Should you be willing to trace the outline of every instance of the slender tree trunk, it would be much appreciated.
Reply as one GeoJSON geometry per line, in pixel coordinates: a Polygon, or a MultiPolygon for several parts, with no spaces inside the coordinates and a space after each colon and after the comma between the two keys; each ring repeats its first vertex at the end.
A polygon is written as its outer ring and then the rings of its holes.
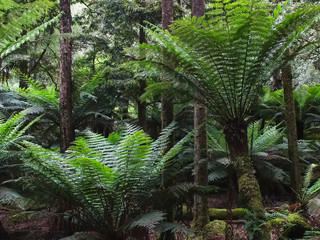
{"type": "MultiPolygon", "coordinates": [[[[147,108],[146,109],[147,105],[146,102],[142,102],[138,97],[137,101],[138,111],[138,120],[139,126],[141,126],[145,132],[146,130],[147,132],[147,116],[146,112],[147,108]]],[[[139,97],[145,92],[146,85],[146,81],[145,80],[141,80],[140,85],[139,97]]]]}
{"type": "MultiPolygon", "coordinates": [[[[173,107],[172,96],[171,96],[167,94],[162,94],[161,101],[161,113],[162,125],[162,129],[166,128],[173,120],[173,107]]],[[[169,26],[173,21],[173,0],[163,0],[162,3],[162,29],[165,30],[169,30],[169,26]]],[[[167,81],[169,80],[163,78],[162,81],[167,81]]]]}
{"type": "MultiPolygon", "coordinates": [[[[163,93],[161,97],[161,113],[162,129],[166,128],[173,120],[173,103],[172,98],[169,94],[163,93]]],[[[169,30],[169,26],[173,21],[173,0],[162,0],[162,30],[169,30]]],[[[168,200],[167,209],[167,219],[170,223],[174,221],[174,210],[176,203],[168,200]]],[[[174,234],[169,231],[163,232],[160,237],[160,240],[174,240],[175,238],[174,234]]],[[[167,152],[173,145],[173,137],[171,137],[168,145],[164,152],[167,152]]],[[[166,182],[165,187],[167,187],[173,184],[173,180],[166,182]]],[[[163,78],[162,77],[161,81],[165,82],[170,80],[163,78]]],[[[163,178],[166,174],[166,168],[163,172],[163,178]]]]}
{"type": "MultiPolygon", "coordinates": [[[[208,173],[207,150],[207,129],[206,125],[207,119],[207,107],[198,100],[203,100],[201,95],[198,91],[195,95],[194,114],[194,126],[195,130],[194,145],[194,152],[195,174],[194,181],[195,185],[208,186],[208,173]]],[[[195,229],[201,229],[209,222],[208,201],[207,197],[203,196],[196,195],[194,196],[193,219],[195,229]]],[[[192,0],[192,15],[198,18],[204,16],[205,12],[205,4],[204,0],[192,0]]]]}
{"type": "MultiPolygon", "coordinates": [[[[145,91],[145,89],[147,85],[146,80],[142,79],[140,82],[139,97],[137,101],[138,109],[138,120],[139,126],[141,126],[145,132],[146,130],[147,132],[147,105],[145,101],[143,103],[140,98],[140,97],[145,91]]],[[[143,28],[140,28],[139,31],[139,42],[140,44],[145,43],[147,42],[145,32],[143,28]]],[[[143,25],[143,20],[142,21],[141,19],[140,24],[143,25]]]]}
{"type": "Polygon", "coordinates": [[[235,164],[236,172],[238,181],[239,197],[240,203],[256,212],[261,213],[263,212],[263,207],[262,198],[259,185],[255,175],[252,160],[249,156],[248,142],[247,133],[247,123],[239,121],[235,121],[229,123],[224,126],[224,131],[227,143],[229,148],[231,161],[235,164]]]}
{"type": "MultiPolygon", "coordinates": [[[[197,101],[194,105],[194,125],[195,129],[194,144],[194,155],[195,171],[194,181],[195,185],[208,186],[208,172],[207,149],[207,129],[206,125],[207,117],[207,108],[202,104],[197,101]]],[[[196,195],[194,196],[193,219],[194,225],[196,229],[201,229],[209,222],[208,201],[207,197],[203,196],[196,195]]]]}
{"type": "Polygon", "coordinates": [[[289,160],[292,162],[291,167],[291,181],[292,187],[295,193],[299,194],[301,190],[301,173],[299,160],[299,156],[297,138],[297,131],[295,110],[295,106],[293,93],[292,78],[292,70],[290,65],[286,65],[282,70],[282,79],[284,92],[285,112],[285,117],[287,129],[288,146],[288,150],[289,160]]]}
{"type": "Polygon", "coordinates": [[[71,36],[67,36],[72,33],[71,25],[71,21],[70,0],[60,0],[60,10],[62,14],[60,21],[60,31],[61,35],[60,42],[60,77],[59,81],[60,85],[60,132],[61,142],[60,151],[64,153],[69,146],[71,142],[75,139],[75,135],[73,123],[72,108],[73,110],[72,97],[72,71],[71,67],[72,63],[72,43],[71,36]]]}

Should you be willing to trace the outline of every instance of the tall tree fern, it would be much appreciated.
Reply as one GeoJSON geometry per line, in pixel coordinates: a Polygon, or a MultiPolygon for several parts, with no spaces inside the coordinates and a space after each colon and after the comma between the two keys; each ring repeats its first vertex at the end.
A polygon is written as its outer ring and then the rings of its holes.
{"type": "Polygon", "coordinates": [[[219,122],[224,130],[231,157],[236,167],[240,195],[244,198],[247,205],[256,210],[262,209],[262,200],[259,187],[255,177],[251,161],[248,155],[247,127],[252,111],[265,80],[265,74],[277,63],[283,61],[282,55],[300,35],[304,31],[315,21],[320,11],[319,7],[311,6],[300,8],[285,15],[281,14],[281,5],[273,12],[264,1],[247,0],[231,1],[216,0],[211,4],[212,10],[206,14],[206,18],[188,19],[177,21],[171,26],[172,34],[165,32],[154,26],[145,30],[155,45],[142,44],[137,50],[141,55],[141,47],[145,52],[145,60],[139,63],[145,67],[163,69],[177,81],[187,83],[201,92],[205,99],[205,103],[214,115],[215,120],[219,122]]]}

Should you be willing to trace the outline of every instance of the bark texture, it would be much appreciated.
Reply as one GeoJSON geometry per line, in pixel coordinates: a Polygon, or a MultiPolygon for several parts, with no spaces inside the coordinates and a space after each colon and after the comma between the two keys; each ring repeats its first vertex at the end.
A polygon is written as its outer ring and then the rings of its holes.
{"type": "Polygon", "coordinates": [[[71,142],[75,139],[75,135],[74,131],[72,111],[73,107],[72,98],[72,68],[71,70],[72,62],[72,41],[70,35],[72,31],[71,26],[71,21],[70,0],[60,0],[60,10],[62,13],[60,20],[60,31],[61,35],[60,42],[60,76],[59,80],[60,86],[60,132],[61,142],[60,151],[64,153],[69,146],[71,142]]]}
{"type": "Polygon", "coordinates": [[[295,108],[294,98],[293,94],[292,77],[292,70],[290,65],[286,65],[282,70],[282,80],[284,93],[285,111],[285,119],[287,128],[288,148],[288,152],[289,160],[292,162],[291,167],[291,181],[292,187],[296,194],[299,194],[301,190],[301,173],[299,160],[299,156],[297,138],[297,132],[295,108]]]}
{"type": "Polygon", "coordinates": [[[139,96],[137,100],[138,114],[138,125],[142,127],[144,131],[147,131],[147,115],[146,111],[147,109],[147,105],[145,101],[141,101],[140,97],[145,91],[146,86],[146,82],[145,80],[141,80],[140,83],[139,96]]]}
{"type": "Polygon", "coordinates": [[[173,21],[173,0],[163,0],[162,3],[162,29],[165,30],[169,30],[169,26],[173,21]]]}
{"type": "Polygon", "coordinates": [[[224,128],[224,131],[227,143],[229,148],[231,161],[234,163],[236,170],[238,182],[239,195],[239,199],[242,205],[251,209],[256,212],[261,213],[263,212],[263,207],[262,198],[259,185],[255,175],[252,160],[249,156],[248,142],[247,131],[247,123],[239,121],[229,122],[224,128]]]}
{"type": "MultiPolygon", "coordinates": [[[[195,95],[194,114],[194,126],[195,130],[194,145],[194,158],[195,168],[194,170],[195,174],[194,181],[195,185],[208,186],[208,173],[207,150],[207,128],[206,124],[207,120],[207,110],[206,106],[199,101],[203,98],[200,93],[196,91],[195,95]]],[[[203,227],[209,223],[208,201],[207,197],[203,196],[196,195],[194,196],[193,217],[193,224],[196,229],[203,229],[203,227]]],[[[205,12],[205,4],[204,0],[192,0],[192,15],[198,18],[204,16],[205,12]]]]}
{"type": "Polygon", "coordinates": [[[205,1],[203,0],[192,0],[192,15],[196,17],[197,18],[204,16],[205,12],[205,1]]]}
{"type": "MultiPolygon", "coordinates": [[[[163,129],[167,127],[173,120],[173,103],[172,98],[169,94],[163,93],[161,97],[161,128],[163,129]]],[[[173,0],[162,0],[162,30],[169,30],[169,26],[173,21],[173,0]]],[[[169,201],[166,207],[167,219],[170,223],[174,221],[174,215],[175,202],[169,201]]],[[[166,231],[160,235],[160,240],[174,240],[175,238],[174,234],[170,231],[166,231]]],[[[171,136],[169,143],[164,151],[167,152],[173,145],[173,139],[171,136]]],[[[173,180],[166,182],[164,187],[168,187],[173,184],[173,180]]],[[[162,78],[161,81],[168,81],[168,79],[162,78]]],[[[164,169],[164,177],[166,171],[164,169]]]]}
{"type": "MultiPolygon", "coordinates": [[[[141,80],[140,83],[139,96],[137,100],[138,112],[138,125],[142,127],[144,131],[147,131],[147,105],[145,101],[143,103],[140,98],[140,97],[145,91],[145,89],[147,85],[146,80],[141,80]]],[[[140,44],[148,42],[147,41],[145,32],[143,28],[140,28],[139,31],[139,42],[140,44]]],[[[143,20],[142,21],[141,19],[140,24],[143,25],[143,20]]]]}
{"type": "MultiPolygon", "coordinates": [[[[195,171],[194,180],[195,185],[208,186],[208,172],[207,149],[207,129],[206,125],[207,117],[207,108],[202,104],[197,101],[194,105],[194,126],[195,130],[194,143],[194,160],[195,166],[194,173],[195,171]]],[[[196,194],[194,197],[193,218],[194,226],[197,229],[202,229],[205,225],[209,223],[208,203],[208,199],[204,196],[200,196],[196,194]]]]}
{"type": "MultiPolygon", "coordinates": [[[[173,120],[173,107],[172,96],[171,96],[167,94],[162,94],[161,101],[161,111],[162,129],[166,128],[173,120]]],[[[162,3],[162,29],[165,30],[169,30],[169,26],[173,21],[173,0],[163,0],[162,3]]],[[[163,78],[162,81],[167,81],[169,80],[163,78]]]]}

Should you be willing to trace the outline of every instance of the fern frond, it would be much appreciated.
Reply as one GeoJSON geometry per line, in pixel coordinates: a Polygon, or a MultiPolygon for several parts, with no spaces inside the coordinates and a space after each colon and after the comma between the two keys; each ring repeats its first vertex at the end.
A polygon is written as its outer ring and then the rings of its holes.
{"type": "MultiPolygon", "coordinates": [[[[53,24],[59,19],[60,15],[57,16],[45,23],[35,28],[25,35],[24,35],[17,40],[13,39],[11,41],[5,40],[3,46],[1,43],[0,48],[0,57],[3,58],[4,58],[13,52],[18,49],[24,44],[35,39],[36,37],[48,27],[53,24]]],[[[1,37],[1,33],[0,34],[0,39],[1,37]]]]}
{"type": "Polygon", "coordinates": [[[126,230],[131,230],[137,227],[141,227],[146,228],[146,229],[151,231],[155,230],[158,224],[164,220],[165,220],[165,213],[158,211],[151,211],[153,212],[146,213],[139,216],[132,220],[132,222],[128,224],[128,225],[123,228],[126,230]]]}
{"type": "Polygon", "coordinates": [[[238,119],[246,120],[254,106],[265,81],[266,69],[272,68],[276,61],[284,62],[283,55],[292,44],[303,32],[308,30],[312,23],[316,21],[320,10],[319,6],[313,6],[299,9],[280,18],[281,6],[275,11],[274,16],[269,15],[271,8],[263,1],[244,1],[214,1],[211,6],[213,10],[206,15],[208,20],[192,18],[175,21],[171,27],[172,35],[153,25],[149,24],[145,31],[154,44],[143,44],[138,48],[131,49],[132,54],[144,58],[140,63],[142,67],[146,67],[153,72],[156,68],[160,74],[168,74],[172,80],[186,83],[200,92],[209,108],[214,113],[215,119],[221,123],[225,123],[238,119]]]}
{"type": "MultiPolygon", "coordinates": [[[[158,200],[155,195],[160,196],[163,164],[170,160],[173,165],[173,157],[181,151],[182,143],[187,142],[186,137],[168,156],[159,154],[163,150],[155,149],[159,152],[154,159],[152,139],[136,126],[126,125],[118,140],[107,139],[97,134],[86,132],[86,138],[79,137],[65,155],[45,149],[35,144],[25,142],[26,150],[30,157],[25,160],[25,164],[36,181],[29,182],[37,189],[48,192],[73,204],[78,211],[78,215],[72,216],[79,221],[87,223],[89,227],[97,226],[105,231],[113,232],[137,227],[154,228],[164,219],[164,214],[160,211],[144,215],[150,208],[159,209],[158,200]],[[157,203],[150,202],[153,198],[157,203]]],[[[167,194],[178,194],[180,198],[195,187],[189,186],[181,186],[174,191],[167,194]]],[[[166,141],[166,132],[158,142],[166,141]]],[[[196,188],[203,193],[208,190],[196,188]]],[[[175,168],[169,171],[177,171],[175,168]]]]}

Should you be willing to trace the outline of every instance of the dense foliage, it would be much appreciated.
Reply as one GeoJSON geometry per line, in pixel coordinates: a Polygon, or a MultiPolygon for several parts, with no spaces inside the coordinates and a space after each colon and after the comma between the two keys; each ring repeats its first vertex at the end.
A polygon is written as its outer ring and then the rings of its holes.
{"type": "MultiPolygon", "coordinates": [[[[319,235],[320,201],[319,159],[320,155],[319,130],[320,102],[319,71],[319,3],[312,1],[211,0],[206,3],[206,14],[201,18],[189,17],[194,14],[189,1],[180,0],[173,5],[174,21],[169,30],[162,31],[161,21],[165,14],[161,1],[87,0],[72,2],[72,33],[59,34],[63,27],[61,17],[66,13],[58,11],[59,2],[53,0],[2,0],[0,5],[0,180],[2,184],[0,188],[0,215],[11,213],[13,221],[21,222],[21,216],[38,221],[42,218],[50,219],[46,238],[54,239],[80,232],[89,240],[96,234],[106,239],[192,238],[196,235],[204,239],[219,238],[236,239],[240,226],[231,222],[237,218],[245,219],[246,227],[242,234],[250,239],[270,239],[270,232],[281,238],[309,238],[319,235]],[[64,122],[60,101],[63,97],[59,80],[59,58],[64,52],[59,47],[65,39],[72,39],[72,83],[65,87],[71,94],[72,101],[66,103],[70,108],[76,139],[65,153],[59,153],[63,139],[59,128],[64,122]],[[292,163],[288,150],[292,140],[288,136],[287,125],[286,95],[282,87],[282,79],[289,76],[293,84],[293,107],[296,119],[288,119],[297,124],[297,142],[302,173],[297,179],[303,183],[301,191],[293,192],[292,163]],[[193,144],[193,132],[198,137],[200,126],[194,127],[197,120],[193,107],[195,101],[208,107],[207,125],[208,157],[197,162],[192,161],[197,152],[193,144]],[[207,214],[212,222],[202,229],[188,222],[196,211],[195,193],[209,198],[207,214]],[[174,105],[174,123],[162,130],[161,100],[169,97],[174,105]],[[209,187],[194,184],[197,165],[208,162],[209,187]],[[285,69],[290,69],[291,73],[286,77],[285,69]],[[176,234],[160,234],[169,230],[176,234]]],[[[4,229],[0,223],[0,239],[16,238],[15,232],[6,233],[9,224],[4,220],[4,229]]]]}

